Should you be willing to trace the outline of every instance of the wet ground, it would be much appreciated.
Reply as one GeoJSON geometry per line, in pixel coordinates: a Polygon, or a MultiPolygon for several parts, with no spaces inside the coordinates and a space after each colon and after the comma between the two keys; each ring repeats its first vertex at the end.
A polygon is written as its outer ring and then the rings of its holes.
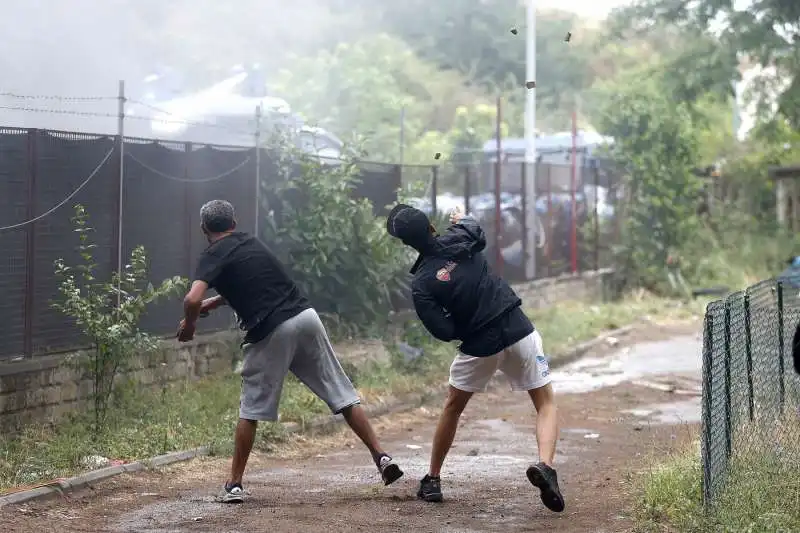
{"type": "Polygon", "coordinates": [[[519,532],[524,531],[607,532],[630,530],[625,476],[644,465],[647,454],[654,449],[663,451],[692,436],[692,427],[699,417],[700,357],[699,325],[650,326],[613,346],[609,343],[587,358],[554,372],[562,428],[556,464],[567,503],[566,512],[557,515],[546,510],[524,476],[527,465],[536,458],[535,416],[526,395],[506,392],[502,387],[475,398],[463,417],[455,445],[442,473],[445,503],[428,504],[415,500],[416,482],[426,472],[431,438],[439,408],[433,406],[378,419],[375,423],[385,445],[405,470],[407,475],[390,488],[383,487],[368,455],[347,431],[313,438],[299,437],[270,456],[256,455],[245,478],[252,498],[243,506],[223,506],[214,500],[228,467],[229,459],[205,458],[161,471],[119,477],[64,499],[0,509],[0,531],[156,533],[205,532],[380,532],[409,531],[432,532],[519,532]]]}

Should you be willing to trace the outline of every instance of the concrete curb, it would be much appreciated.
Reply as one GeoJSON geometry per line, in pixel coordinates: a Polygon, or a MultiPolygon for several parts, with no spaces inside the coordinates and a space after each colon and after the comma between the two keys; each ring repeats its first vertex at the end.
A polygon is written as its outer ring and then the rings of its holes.
{"type": "MultiPolygon", "coordinates": [[[[174,452],[122,465],[107,467],[91,471],[71,478],[59,480],[50,484],[0,497],[0,507],[28,502],[74,491],[122,474],[158,468],[208,455],[209,447],[201,447],[194,449],[174,452]]],[[[374,417],[411,410],[424,404],[426,399],[442,395],[447,391],[447,385],[435,387],[424,393],[418,393],[405,397],[367,406],[366,410],[369,416],[374,417]]],[[[624,336],[636,328],[638,324],[633,324],[605,333],[589,341],[579,344],[560,356],[551,364],[551,368],[558,368],[569,364],[581,358],[584,354],[610,337],[624,336]]],[[[341,415],[319,417],[307,424],[288,422],[283,424],[284,433],[292,434],[313,431],[328,431],[345,421],[341,415]]]]}

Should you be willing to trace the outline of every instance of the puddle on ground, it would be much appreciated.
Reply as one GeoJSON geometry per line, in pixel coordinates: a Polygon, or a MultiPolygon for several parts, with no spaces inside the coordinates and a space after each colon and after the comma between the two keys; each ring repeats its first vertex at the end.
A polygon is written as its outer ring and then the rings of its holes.
{"type": "Polygon", "coordinates": [[[663,341],[637,344],[602,358],[593,357],[585,358],[552,373],[554,390],[558,393],[586,393],[638,379],[662,375],[679,375],[700,380],[702,364],[702,345],[695,335],[687,335],[663,341]]]}
{"type": "Polygon", "coordinates": [[[648,422],[658,424],[673,425],[685,423],[697,423],[701,421],[701,398],[695,397],[688,400],[642,406],[641,408],[622,411],[623,413],[632,415],[639,418],[646,419],[648,422]]]}
{"type": "Polygon", "coordinates": [[[579,428],[564,428],[559,430],[562,433],[577,434],[582,435],[594,433],[595,430],[591,429],[579,428]]]}

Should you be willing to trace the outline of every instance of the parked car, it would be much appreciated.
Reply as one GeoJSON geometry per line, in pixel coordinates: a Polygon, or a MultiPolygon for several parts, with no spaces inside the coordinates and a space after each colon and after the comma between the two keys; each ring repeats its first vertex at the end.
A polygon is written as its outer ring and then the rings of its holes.
{"type": "Polygon", "coordinates": [[[289,139],[294,146],[305,153],[318,156],[325,163],[340,163],[345,153],[344,143],[335,134],[323,129],[306,125],[300,117],[293,113],[287,101],[276,97],[257,95],[246,83],[251,74],[246,71],[242,71],[204,90],[144,106],[141,110],[133,108],[131,114],[143,114],[155,110],[148,135],[159,139],[183,142],[249,147],[254,145],[256,130],[260,131],[261,139],[266,143],[273,134],[279,134],[289,139]],[[256,111],[260,107],[262,116],[257,120],[256,111]]]}

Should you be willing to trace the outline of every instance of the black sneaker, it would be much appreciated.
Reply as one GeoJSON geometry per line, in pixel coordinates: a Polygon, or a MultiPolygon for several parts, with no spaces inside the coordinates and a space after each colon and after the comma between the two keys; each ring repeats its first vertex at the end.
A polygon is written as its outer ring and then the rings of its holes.
{"type": "Polygon", "coordinates": [[[557,474],[555,470],[549,466],[541,462],[528,468],[526,474],[530,482],[541,491],[541,499],[545,506],[552,511],[557,512],[562,512],[566,506],[558,485],[557,474]]]}
{"type": "Polygon", "coordinates": [[[396,481],[403,476],[403,472],[390,456],[384,455],[379,459],[378,468],[381,474],[384,484],[387,486],[396,481]]]}
{"type": "Polygon", "coordinates": [[[243,503],[245,495],[245,491],[240,483],[226,484],[224,488],[224,492],[221,498],[222,503],[237,504],[243,503]]]}
{"type": "Polygon", "coordinates": [[[443,502],[443,497],[439,478],[434,478],[429,475],[427,475],[421,480],[419,489],[417,494],[418,498],[428,502],[443,502]]]}

